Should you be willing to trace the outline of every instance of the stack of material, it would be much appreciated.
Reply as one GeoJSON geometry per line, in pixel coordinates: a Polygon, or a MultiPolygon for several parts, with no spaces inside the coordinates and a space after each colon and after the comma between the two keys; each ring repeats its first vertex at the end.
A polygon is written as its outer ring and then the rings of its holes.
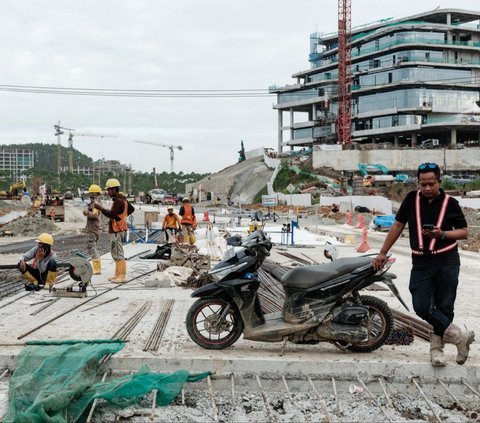
{"type": "Polygon", "coordinates": [[[206,255],[199,254],[194,246],[177,244],[173,242],[172,247],[172,253],[170,259],[171,265],[176,266],[188,267],[194,270],[194,272],[201,273],[209,270],[211,266],[210,260],[210,256],[206,255]]]}

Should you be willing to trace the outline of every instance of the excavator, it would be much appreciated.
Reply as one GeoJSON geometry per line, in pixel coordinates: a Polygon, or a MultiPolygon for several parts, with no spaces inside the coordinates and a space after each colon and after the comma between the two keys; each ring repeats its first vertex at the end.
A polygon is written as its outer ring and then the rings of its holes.
{"type": "Polygon", "coordinates": [[[393,175],[389,173],[389,169],[385,166],[380,164],[370,164],[358,163],[358,167],[360,171],[364,178],[364,187],[379,185],[388,185],[394,182],[404,182],[408,179],[408,175],[402,174],[393,175]]]}
{"type": "Polygon", "coordinates": [[[10,187],[8,191],[0,191],[0,199],[21,199],[23,193],[26,189],[26,184],[23,180],[19,182],[13,183],[10,187]]]}

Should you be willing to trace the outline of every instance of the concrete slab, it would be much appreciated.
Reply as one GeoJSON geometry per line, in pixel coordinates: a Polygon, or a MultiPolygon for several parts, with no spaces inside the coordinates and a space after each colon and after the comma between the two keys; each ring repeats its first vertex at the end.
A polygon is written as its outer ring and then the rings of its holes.
{"type": "MultiPolygon", "coordinates": [[[[36,315],[31,317],[31,312],[42,306],[33,304],[49,298],[48,291],[36,293],[0,309],[0,337],[2,344],[13,344],[33,340],[99,339],[111,338],[145,303],[151,302],[151,308],[129,335],[126,347],[108,362],[108,367],[117,370],[134,370],[147,363],[154,370],[171,371],[182,368],[193,371],[210,370],[220,373],[241,372],[305,375],[312,374],[343,378],[354,377],[362,371],[371,375],[384,375],[404,381],[414,375],[432,381],[440,377],[446,380],[468,380],[478,389],[480,378],[480,341],[473,344],[468,362],[462,367],[455,364],[455,349],[452,345],[446,348],[449,366],[435,370],[429,363],[428,343],[417,338],[410,346],[385,346],[371,354],[358,354],[340,351],[332,345],[325,343],[311,346],[288,344],[284,354],[280,355],[282,345],[239,340],[233,347],[218,351],[202,349],[190,340],[185,329],[185,316],[193,300],[190,296],[191,291],[180,287],[162,288],[146,288],[143,283],[156,268],[156,261],[140,260],[137,255],[157,247],[149,244],[125,245],[130,283],[119,286],[107,281],[106,277],[113,273],[114,262],[108,254],[102,256],[102,275],[94,276],[88,299],[63,298],[36,315]],[[165,302],[170,299],[174,302],[158,351],[143,351],[144,346],[153,329],[165,302]],[[18,339],[25,333],[79,305],[85,304],[55,320],[29,335],[18,339]],[[95,292],[101,296],[94,298],[95,292]]],[[[480,294],[478,282],[478,253],[462,252],[462,265],[455,320],[459,325],[475,330],[480,338],[480,308],[475,300],[480,294]]],[[[391,270],[398,275],[397,286],[410,308],[411,302],[408,286],[410,267],[410,256],[407,238],[401,238],[392,250],[397,260],[391,270]]],[[[347,235],[354,235],[358,243],[361,231],[345,225],[321,225],[314,219],[304,218],[302,224],[317,234],[326,234],[342,239],[347,235]]],[[[22,346],[0,346],[0,368],[14,368],[16,357],[22,346]]],[[[291,251],[298,255],[304,253],[318,262],[325,262],[322,246],[317,244],[314,248],[297,248],[291,251]]],[[[388,302],[393,309],[403,310],[397,299],[388,292],[371,292],[367,295],[376,295],[388,302]]],[[[372,252],[378,251],[386,233],[368,233],[372,252]]],[[[339,248],[340,257],[357,256],[356,245],[343,244],[339,248]]],[[[288,259],[272,249],[272,260],[287,264],[288,259]]],[[[11,299],[0,301],[0,306],[11,299]]]]}

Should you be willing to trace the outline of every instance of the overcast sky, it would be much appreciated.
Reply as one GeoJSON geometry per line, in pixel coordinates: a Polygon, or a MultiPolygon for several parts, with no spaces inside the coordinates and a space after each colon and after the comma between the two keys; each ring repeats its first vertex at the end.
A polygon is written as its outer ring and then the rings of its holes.
{"type": "MultiPolygon", "coordinates": [[[[0,29],[0,85],[8,85],[145,90],[201,90],[266,89],[270,86],[294,83],[291,74],[309,68],[309,34],[315,31],[337,31],[337,0],[172,0],[1,0],[0,29]]],[[[247,150],[262,146],[277,147],[277,113],[272,107],[276,97],[250,98],[144,98],[71,96],[0,91],[0,144],[19,142],[56,143],[53,126],[59,119],[65,127],[102,134],[116,134],[119,138],[74,137],[74,146],[94,159],[115,159],[144,171],[169,171],[169,151],[165,148],[134,143],[136,139],[184,146],[175,155],[175,171],[215,172],[236,162],[241,139],[247,150]]],[[[480,10],[478,0],[451,1],[409,0],[400,1],[352,0],[352,27],[390,17],[401,17],[442,7],[480,10]]],[[[62,144],[67,146],[67,137],[62,136],[62,144]]]]}

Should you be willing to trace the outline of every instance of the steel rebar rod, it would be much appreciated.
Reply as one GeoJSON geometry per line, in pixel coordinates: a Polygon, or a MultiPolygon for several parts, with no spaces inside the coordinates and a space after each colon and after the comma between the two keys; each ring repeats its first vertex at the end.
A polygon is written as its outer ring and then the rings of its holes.
{"type": "Polygon", "coordinates": [[[438,415],[435,411],[432,404],[428,399],[419,385],[415,377],[411,377],[412,380],[425,401],[431,410],[435,417],[438,422],[442,422],[441,418],[438,415]]]}
{"type": "Polygon", "coordinates": [[[332,382],[335,399],[336,408],[336,412],[337,416],[339,416],[341,415],[338,396],[336,385],[336,381],[334,377],[332,377],[332,382]]]}
{"type": "Polygon", "coordinates": [[[42,311],[46,309],[54,304],[62,298],[55,298],[50,302],[44,305],[38,309],[31,313],[30,314],[31,316],[39,314],[42,311]]]}
{"type": "Polygon", "coordinates": [[[479,397],[480,397],[480,393],[477,391],[466,382],[463,380],[462,379],[462,383],[466,386],[474,393],[479,397]]]}
{"type": "Polygon", "coordinates": [[[328,410],[325,403],[322,398],[320,394],[313,383],[312,379],[309,377],[308,376],[308,381],[318,399],[323,410],[326,416],[326,419],[328,423],[330,423],[333,421],[332,420],[328,412],[328,410]]]}
{"type": "Polygon", "coordinates": [[[23,295],[5,304],[1,305],[0,304],[0,309],[5,307],[19,300],[20,299],[30,295],[33,295],[33,293],[29,293],[31,292],[28,293],[23,295]]]}
{"type": "MultiPolygon", "coordinates": [[[[131,279],[124,284],[120,284],[104,291],[94,296],[62,313],[43,323],[34,328],[27,332],[17,337],[17,339],[21,339],[40,329],[45,326],[71,312],[95,299],[102,295],[106,294],[106,293],[119,288],[119,287],[148,274],[156,271],[156,269],[138,276],[131,279]]],[[[26,294],[29,295],[31,294],[26,294]]]]}
{"type": "Polygon", "coordinates": [[[215,422],[218,422],[218,412],[216,404],[214,398],[213,389],[210,375],[207,376],[208,390],[211,404],[213,416],[215,422]]]}
{"type": "Polygon", "coordinates": [[[152,406],[151,411],[150,420],[152,420],[152,422],[155,418],[156,403],[158,391],[157,389],[154,389],[153,392],[152,406]]]}
{"type": "Polygon", "coordinates": [[[84,310],[81,310],[81,312],[85,312],[97,307],[101,306],[114,301],[118,299],[119,299],[119,297],[115,297],[115,298],[110,299],[101,303],[95,305],[84,310]]]}
{"type": "Polygon", "coordinates": [[[269,405],[268,400],[259,376],[257,374],[256,377],[257,383],[261,393],[261,395],[263,399],[266,412],[268,419],[270,422],[274,422],[277,420],[273,418],[269,405]]]}
{"type": "Polygon", "coordinates": [[[4,378],[3,377],[9,372],[9,369],[5,369],[5,370],[0,376],[0,380],[4,378]]]}
{"type": "MultiPolygon", "coordinates": [[[[92,404],[88,415],[86,421],[86,423],[90,423],[95,409],[97,404],[98,400],[99,399],[95,398],[92,404]]],[[[108,372],[104,372],[103,376],[102,377],[101,382],[105,382],[108,372]]]]}
{"type": "Polygon", "coordinates": [[[381,377],[378,377],[377,380],[379,383],[385,396],[390,407],[396,409],[396,408],[390,397],[390,396],[388,393],[381,377]]]}
{"type": "Polygon", "coordinates": [[[356,379],[360,382],[363,387],[374,401],[389,422],[393,422],[392,421],[390,417],[387,413],[383,406],[381,405],[379,401],[373,394],[363,381],[358,375],[356,379]]]}
{"type": "Polygon", "coordinates": [[[230,376],[231,381],[231,385],[232,403],[232,423],[236,422],[235,421],[236,402],[235,393],[235,376],[233,372],[232,372],[230,376]]]}
{"type": "Polygon", "coordinates": [[[453,399],[463,411],[466,411],[467,409],[463,404],[453,393],[444,382],[440,379],[438,379],[438,382],[444,387],[447,392],[453,399]]]}
{"type": "Polygon", "coordinates": [[[51,298],[38,302],[30,304],[30,306],[34,306],[42,304],[49,302],[54,301],[54,298],[51,298]]]}

